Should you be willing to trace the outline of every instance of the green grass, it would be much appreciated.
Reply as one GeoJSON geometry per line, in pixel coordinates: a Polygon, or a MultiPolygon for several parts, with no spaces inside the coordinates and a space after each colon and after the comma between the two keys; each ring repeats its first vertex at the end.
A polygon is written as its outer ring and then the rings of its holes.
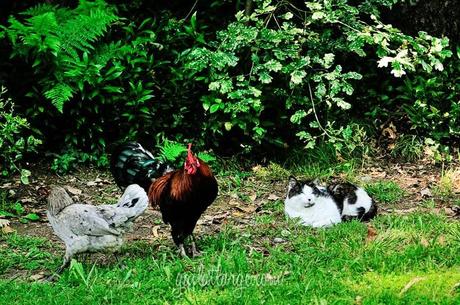
{"type": "Polygon", "coordinates": [[[49,251],[51,248],[51,244],[45,239],[19,235],[15,234],[9,234],[7,235],[0,235],[0,275],[13,269],[32,270],[38,269],[45,264],[52,262],[52,256],[49,251]]]}
{"type": "Polygon", "coordinates": [[[398,184],[393,181],[379,181],[366,185],[365,188],[366,190],[372,198],[373,198],[378,202],[388,204],[394,204],[400,201],[404,196],[405,192],[398,184]]]}
{"type": "MultiPolygon", "coordinates": [[[[125,247],[122,255],[124,267],[115,263],[101,264],[80,264],[76,262],[62,276],[57,283],[34,283],[18,280],[0,280],[1,303],[8,304],[194,304],[259,304],[263,302],[270,304],[354,304],[355,300],[361,299],[362,304],[460,304],[460,292],[453,287],[460,281],[460,226],[458,222],[452,221],[441,215],[427,214],[413,214],[402,216],[380,216],[371,223],[378,233],[374,240],[367,240],[367,225],[357,222],[344,223],[327,230],[317,230],[300,227],[285,221],[281,211],[282,201],[276,201],[266,207],[274,212],[270,215],[259,215],[252,226],[242,228],[229,224],[220,233],[202,236],[200,243],[204,256],[194,259],[181,259],[172,250],[171,244],[162,245],[157,241],[152,244],[137,242],[125,247]],[[422,279],[404,291],[404,287],[415,278],[422,279]],[[283,238],[284,243],[273,243],[275,237],[283,238]]],[[[17,270],[52,270],[58,266],[61,258],[49,253],[50,245],[48,241],[16,235],[2,236],[1,251],[1,273],[17,270]]]]}

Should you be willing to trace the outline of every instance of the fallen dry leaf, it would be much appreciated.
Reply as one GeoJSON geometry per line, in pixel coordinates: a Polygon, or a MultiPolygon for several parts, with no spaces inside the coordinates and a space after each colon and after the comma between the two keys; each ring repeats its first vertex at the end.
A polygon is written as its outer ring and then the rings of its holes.
{"type": "Polygon", "coordinates": [[[249,196],[249,199],[253,202],[256,200],[257,196],[256,194],[253,194],[249,196]]]}
{"type": "Polygon", "coordinates": [[[254,213],[256,209],[256,207],[254,206],[242,205],[240,205],[236,207],[235,208],[243,212],[248,213],[254,213]]]}
{"type": "Polygon", "coordinates": [[[438,243],[442,246],[446,245],[446,239],[444,235],[442,235],[438,237],[438,243]]]}
{"type": "Polygon", "coordinates": [[[20,201],[21,203],[26,204],[34,203],[38,202],[33,198],[29,197],[23,197],[25,198],[21,198],[20,201]]]}
{"type": "Polygon", "coordinates": [[[40,272],[38,273],[33,275],[28,278],[32,281],[38,281],[44,279],[46,276],[45,272],[40,272]]]}
{"type": "Polygon", "coordinates": [[[420,244],[424,247],[428,247],[429,245],[429,241],[426,239],[422,237],[420,241],[420,244]]]}
{"type": "Polygon", "coordinates": [[[425,279],[425,277],[415,277],[406,284],[400,292],[399,295],[401,296],[411,288],[412,286],[420,281],[425,279]]]}
{"type": "Polygon", "coordinates": [[[229,203],[227,204],[234,206],[239,206],[240,204],[240,202],[239,201],[234,199],[230,199],[229,203]]]}
{"type": "Polygon", "coordinates": [[[77,195],[77,196],[82,194],[82,191],[79,189],[75,188],[71,186],[67,186],[65,187],[68,192],[73,195],[77,195]]]}
{"type": "Polygon", "coordinates": [[[368,224],[367,227],[367,232],[366,243],[373,241],[376,237],[378,233],[377,232],[377,231],[372,225],[368,224]]]}
{"type": "Polygon", "coordinates": [[[6,183],[0,186],[1,189],[6,189],[12,187],[12,184],[10,183],[6,183]]]}
{"type": "Polygon", "coordinates": [[[432,197],[432,194],[429,188],[426,188],[422,190],[421,191],[420,193],[422,197],[432,197]]]}
{"type": "Polygon", "coordinates": [[[15,230],[9,226],[10,224],[10,222],[9,221],[4,219],[0,219],[0,229],[3,234],[7,234],[15,232],[15,230]]]}
{"type": "Polygon", "coordinates": [[[275,194],[271,194],[268,196],[268,200],[278,200],[280,197],[275,194]]]}
{"type": "Polygon", "coordinates": [[[161,226],[159,225],[157,225],[152,228],[152,233],[154,236],[155,237],[159,237],[158,230],[159,230],[161,226]]]}

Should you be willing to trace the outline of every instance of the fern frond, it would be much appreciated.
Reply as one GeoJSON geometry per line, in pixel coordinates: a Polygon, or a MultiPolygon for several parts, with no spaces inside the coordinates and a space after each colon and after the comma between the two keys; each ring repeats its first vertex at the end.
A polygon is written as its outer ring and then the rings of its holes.
{"type": "Polygon", "coordinates": [[[24,11],[18,14],[21,14],[19,15],[32,16],[36,16],[44,14],[50,12],[55,12],[58,8],[58,6],[55,6],[50,4],[44,3],[46,4],[39,4],[24,11]]]}
{"type": "Polygon", "coordinates": [[[166,140],[160,148],[160,152],[161,156],[164,160],[171,161],[176,161],[183,153],[187,151],[187,149],[182,145],[175,142],[173,142],[166,140]]]}
{"type": "Polygon", "coordinates": [[[119,18],[110,11],[106,11],[99,9],[94,9],[87,15],[79,15],[65,23],[58,33],[61,41],[61,49],[73,58],[78,57],[78,51],[87,51],[93,49],[92,42],[96,41],[99,37],[102,37],[107,30],[111,23],[117,20],[119,18]]]}
{"type": "Polygon", "coordinates": [[[210,162],[216,161],[216,157],[208,153],[199,152],[196,156],[202,160],[207,163],[212,163],[210,162]]]}
{"type": "Polygon", "coordinates": [[[57,85],[50,89],[44,92],[45,97],[51,100],[52,104],[57,108],[59,112],[63,113],[63,107],[64,103],[70,100],[70,99],[73,95],[73,88],[68,85],[64,83],[58,83],[57,85]]]}
{"type": "Polygon", "coordinates": [[[123,55],[126,53],[120,41],[116,42],[111,42],[113,43],[103,45],[99,48],[98,48],[97,52],[94,56],[94,62],[99,65],[104,66],[110,61],[111,61],[115,58],[119,58],[124,56],[123,55]]]}
{"type": "Polygon", "coordinates": [[[54,33],[58,27],[58,24],[54,12],[48,12],[43,14],[31,17],[28,20],[37,34],[45,36],[50,33],[54,33]]]}

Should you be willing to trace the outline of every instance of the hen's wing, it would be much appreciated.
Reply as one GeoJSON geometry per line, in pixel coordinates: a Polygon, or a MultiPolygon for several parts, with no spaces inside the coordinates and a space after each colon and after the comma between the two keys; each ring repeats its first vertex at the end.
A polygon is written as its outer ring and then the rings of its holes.
{"type": "Polygon", "coordinates": [[[110,223],[99,214],[95,206],[80,204],[75,204],[70,206],[61,212],[59,216],[59,219],[61,223],[69,228],[71,232],[78,236],[87,235],[92,236],[115,235],[119,235],[122,233],[110,226],[110,223]]]}
{"type": "Polygon", "coordinates": [[[123,226],[125,222],[129,221],[129,216],[126,212],[125,209],[111,205],[102,205],[96,207],[98,215],[106,221],[111,227],[115,227],[116,228],[120,226],[123,226]]]}

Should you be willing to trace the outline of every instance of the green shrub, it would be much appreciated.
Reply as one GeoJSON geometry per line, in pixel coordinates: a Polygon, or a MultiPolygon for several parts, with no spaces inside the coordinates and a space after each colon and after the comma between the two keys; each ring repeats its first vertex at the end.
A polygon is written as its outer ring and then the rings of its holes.
{"type": "MultiPolygon", "coordinates": [[[[264,140],[279,144],[283,143],[281,130],[288,129],[304,142],[307,148],[313,148],[319,138],[329,140],[340,152],[343,148],[354,150],[347,145],[358,137],[360,132],[349,118],[347,112],[354,111],[351,96],[363,75],[346,65],[347,58],[367,56],[369,49],[379,58],[378,67],[388,67],[396,78],[418,69],[430,72],[434,69],[442,70],[442,60],[451,55],[447,49],[448,39],[438,39],[421,32],[417,38],[405,35],[390,25],[382,24],[375,15],[368,16],[371,21],[367,24],[361,16],[369,12],[367,6],[354,6],[345,1],[328,1],[306,2],[304,6],[297,7],[290,1],[256,1],[257,7],[249,16],[239,11],[234,22],[230,23],[226,29],[218,32],[215,40],[188,50],[183,54],[184,65],[196,80],[206,83],[209,93],[201,97],[202,104],[209,117],[204,126],[207,134],[222,135],[233,129],[238,129],[258,143],[264,140]]],[[[362,138],[356,141],[362,143],[362,138]]]]}
{"type": "Polygon", "coordinates": [[[106,154],[96,153],[87,153],[80,151],[72,149],[68,149],[63,153],[56,156],[53,160],[51,165],[51,169],[55,172],[59,174],[65,174],[75,169],[77,165],[86,164],[93,164],[99,167],[103,168],[108,166],[109,162],[108,158],[106,154]]]}
{"type": "MultiPolygon", "coordinates": [[[[167,138],[183,144],[192,138],[195,144],[221,146],[233,141],[235,149],[249,151],[253,148],[302,146],[311,149],[323,142],[332,147],[337,157],[357,156],[368,153],[382,122],[389,121],[394,114],[411,122],[409,135],[429,136],[436,141],[453,142],[458,136],[458,98],[440,83],[445,82],[455,87],[458,57],[451,57],[447,38],[435,38],[421,31],[417,36],[405,35],[395,28],[380,21],[381,6],[390,7],[399,0],[369,0],[365,1],[325,0],[313,2],[266,0],[255,0],[245,12],[228,10],[229,1],[214,1],[196,6],[204,10],[179,14],[163,3],[150,4],[146,1],[114,5],[101,0],[91,1],[81,0],[76,8],[41,4],[9,18],[9,23],[0,34],[11,48],[11,57],[28,65],[33,72],[34,78],[27,93],[28,99],[19,99],[21,112],[35,128],[41,131],[47,144],[58,143],[50,149],[60,152],[53,164],[53,170],[64,172],[83,159],[104,164],[103,157],[110,143],[131,139],[158,144],[167,138]],[[404,85],[390,92],[373,88],[370,82],[373,73],[379,75],[379,83],[394,85],[394,79],[404,79],[404,85]],[[144,18],[148,14],[140,9],[149,6],[157,8],[152,18],[144,18]],[[209,13],[206,9],[225,10],[221,18],[209,13]],[[187,17],[179,20],[174,14],[187,17]]],[[[244,8],[239,0],[233,7],[237,10],[244,8]]]]}
{"type": "Polygon", "coordinates": [[[36,152],[37,146],[41,144],[41,141],[30,134],[29,124],[26,119],[15,114],[14,109],[14,104],[11,99],[6,96],[7,92],[6,88],[0,85],[0,170],[2,175],[5,176],[14,172],[21,172],[21,181],[24,183],[28,183],[28,177],[31,173],[24,168],[21,168],[21,162],[25,154],[36,152]]]}
{"type": "Polygon", "coordinates": [[[27,94],[33,98],[31,105],[26,105],[26,113],[38,128],[47,130],[48,141],[61,143],[65,149],[104,153],[108,141],[145,136],[155,136],[161,131],[160,127],[170,126],[169,119],[173,117],[171,109],[174,105],[161,103],[156,100],[154,91],[159,89],[156,81],[155,69],[165,63],[156,59],[155,55],[162,46],[155,42],[156,36],[152,29],[155,22],[151,19],[132,21],[118,17],[114,6],[109,5],[102,1],[81,1],[76,9],[46,5],[39,5],[22,13],[19,17],[10,17],[8,26],[5,30],[13,51],[11,55],[30,63],[36,75],[37,85],[27,94]],[[161,116],[159,112],[171,114],[161,116]]]}

